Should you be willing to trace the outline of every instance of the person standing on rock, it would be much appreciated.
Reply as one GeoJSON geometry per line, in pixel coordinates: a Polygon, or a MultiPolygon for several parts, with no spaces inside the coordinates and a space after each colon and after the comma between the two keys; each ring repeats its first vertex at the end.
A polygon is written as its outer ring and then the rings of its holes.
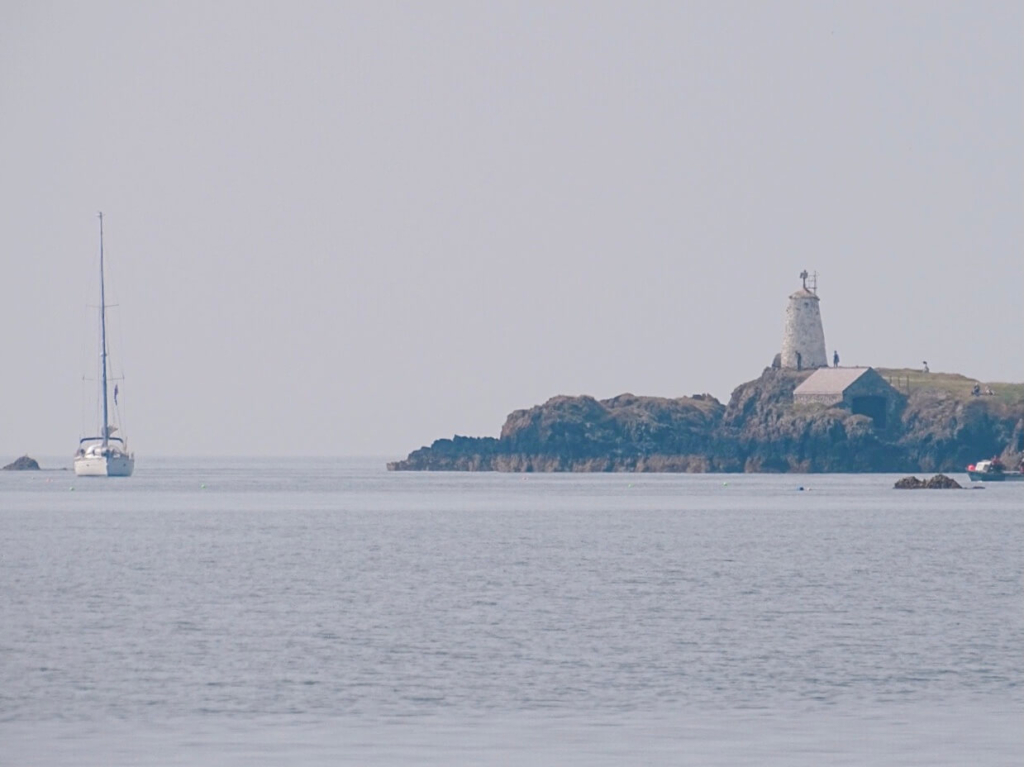
{"type": "Polygon", "coordinates": [[[840,359],[839,357],[838,350],[834,351],[833,360],[833,367],[838,368],[840,359]]]}

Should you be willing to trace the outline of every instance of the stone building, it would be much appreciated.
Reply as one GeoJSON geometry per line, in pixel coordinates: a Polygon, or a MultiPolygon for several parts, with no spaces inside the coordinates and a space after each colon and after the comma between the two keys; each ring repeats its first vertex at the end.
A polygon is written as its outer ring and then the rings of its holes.
{"type": "Polygon", "coordinates": [[[787,306],[784,333],[779,363],[779,367],[791,369],[810,369],[827,367],[828,364],[816,283],[816,277],[810,289],[807,284],[808,273],[805,269],[800,275],[803,281],[803,287],[791,295],[787,306]]]}
{"type": "Polygon", "coordinates": [[[794,390],[794,402],[798,404],[817,404],[833,407],[839,407],[872,418],[876,427],[883,429],[897,418],[905,401],[902,395],[871,367],[861,368],[822,368],[814,372],[794,390]]]}

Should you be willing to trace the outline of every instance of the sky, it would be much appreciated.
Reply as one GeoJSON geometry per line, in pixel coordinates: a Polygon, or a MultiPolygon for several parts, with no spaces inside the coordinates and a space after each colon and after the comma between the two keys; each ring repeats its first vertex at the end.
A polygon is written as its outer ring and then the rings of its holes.
{"type": "Polygon", "coordinates": [[[141,465],[149,455],[401,455],[443,436],[497,434],[508,413],[561,394],[681,396],[709,392],[726,402],[734,386],[758,376],[781,346],[785,307],[803,269],[817,271],[826,343],[848,365],[919,366],[994,381],[1024,381],[1022,309],[1024,223],[1024,6],[1015,2],[208,2],[6,2],[0,3],[0,317],[4,366],[0,381],[0,456],[71,454],[86,431],[95,384],[81,379],[95,368],[99,210],[104,212],[112,349],[127,412],[126,433],[141,465]]]}

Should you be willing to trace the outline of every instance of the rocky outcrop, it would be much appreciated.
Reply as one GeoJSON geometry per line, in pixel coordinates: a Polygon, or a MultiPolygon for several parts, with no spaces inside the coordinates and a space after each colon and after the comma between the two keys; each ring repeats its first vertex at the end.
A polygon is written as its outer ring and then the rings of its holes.
{"type": "Polygon", "coordinates": [[[37,461],[26,455],[25,455],[18,458],[11,463],[3,467],[3,470],[13,470],[17,471],[24,470],[39,470],[40,467],[37,461]]]}
{"type": "Polygon", "coordinates": [[[700,472],[869,472],[957,471],[981,457],[1003,454],[1024,444],[1024,395],[986,398],[971,397],[939,388],[916,387],[907,395],[893,391],[884,425],[842,406],[794,403],[793,390],[812,373],[768,367],[759,378],[737,387],[726,406],[707,394],[671,399],[624,394],[604,401],[586,396],[557,396],[542,405],[510,413],[498,437],[441,439],[387,466],[392,470],[451,470],[537,472],[563,471],[700,472]]]}
{"type": "Polygon", "coordinates": [[[498,439],[458,437],[439,440],[410,454],[407,459],[389,464],[391,470],[484,470],[538,472],[561,471],[656,471],[703,472],[722,468],[708,459],[713,453],[714,436],[726,408],[716,399],[708,395],[670,399],[623,394],[609,400],[598,400],[588,396],[558,396],[539,406],[510,413],[498,439]]]}
{"type": "Polygon", "coordinates": [[[943,474],[937,474],[927,481],[926,485],[926,489],[962,489],[962,486],[955,480],[943,474]]]}
{"type": "Polygon", "coordinates": [[[913,476],[906,477],[896,482],[894,486],[895,489],[963,489],[961,485],[953,479],[943,474],[937,474],[926,481],[913,476]]]}
{"type": "Polygon", "coordinates": [[[902,421],[903,429],[898,441],[911,463],[923,471],[956,471],[982,458],[1000,454],[1015,442],[1015,429],[1021,416],[1021,406],[987,398],[971,397],[963,400],[948,392],[920,389],[911,393],[902,421]]]}
{"type": "Polygon", "coordinates": [[[793,390],[812,373],[767,369],[759,379],[743,384],[733,392],[724,419],[718,443],[732,446],[732,453],[743,461],[740,470],[758,472],[831,472],[898,471],[911,468],[899,448],[887,441],[888,432],[877,430],[869,417],[855,414],[841,408],[818,405],[793,405],[793,390]]]}
{"type": "Polygon", "coordinates": [[[922,489],[926,487],[926,482],[914,476],[908,476],[897,481],[894,486],[895,489],[922,489]]]}

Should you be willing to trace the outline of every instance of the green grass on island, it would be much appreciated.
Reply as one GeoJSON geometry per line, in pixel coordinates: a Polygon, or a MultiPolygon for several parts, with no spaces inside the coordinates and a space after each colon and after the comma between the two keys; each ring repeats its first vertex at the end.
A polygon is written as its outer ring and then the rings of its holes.
{"type": "Polygon", "coordinates": [[[975,384],[980,384],[981,391],[991,390],[993,395],[980,395],[986,399],[990,398],[1008,405],[1018,404],[1024,401],[1024,383],[985,382],[954,373],[926,372],[920,369],[898,369],[876,368],[877,372],[904,394],[920,390],[928,390],[938,392],[946,392],[959,398],[970,399],[975,384]]]}

